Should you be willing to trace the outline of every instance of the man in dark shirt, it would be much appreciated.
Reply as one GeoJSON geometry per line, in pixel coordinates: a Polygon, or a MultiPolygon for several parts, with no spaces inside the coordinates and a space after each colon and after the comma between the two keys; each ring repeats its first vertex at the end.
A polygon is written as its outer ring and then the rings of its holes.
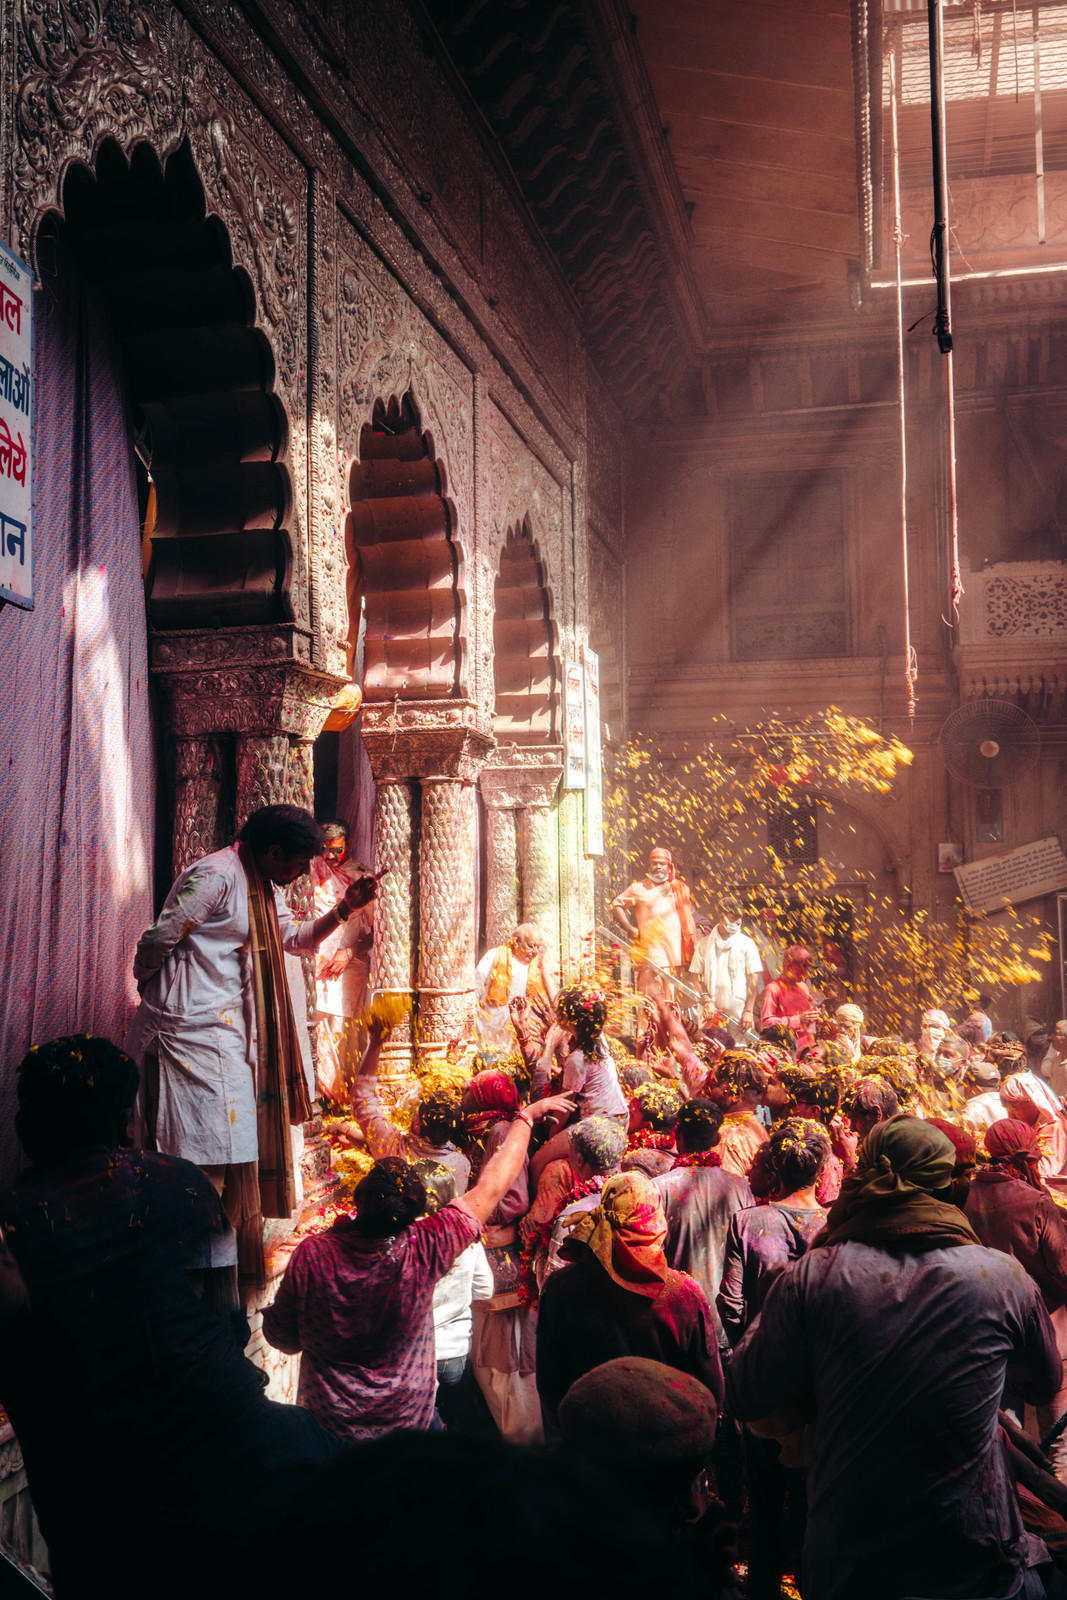
{"type": "Polygon", "coordinates": [[[139,1079],[133,1062],[107,1040],[78,1034],[31,1050],[20,1068],[16,1129],[33,1164],[0,1200],[0,1222],[26,1285],[30,1304],[0,1336],[0,1394],[23,1451],[31,1493],[50,1553],[57,1596],[117,1594],[136,1587],[137,1557],[160,1560],[164,1523],[221,1535],[248,1511],[271,1470],[328,1458],[336,1448],[305,1410],[266,1401],[261,1374],[244,1358],[232,1319],[201,1304],[186,1269],[189,1252],[226,1226],[215,1188],[196,1166],[178,1158],[120,1148],[139,1079]]]}
{"type": "Polygon", "coordinates": [[[710,1100],[690,1099],[684,1103],[674,1131],[679,1155],[674,1170],[654,1179],[662,1200],[668,1228],[664,1249],[669,1266],[696,1279],[708,1300],[717,1344],[721,1352],[729,1346],[716,1306],[723,1270],[726,1242],[732,1219],[755,1201],[747,1180],[721,1169],[717,1148],[723,1112],[710,1100]]]}
{"type": "Polygon", "coordinates": [[[605,1362],[623,1356],[639,1356],[666,1364],[701,1380],[721,1405],[724,1383],[710,1306],[697,1282],[669,1268],[662,1248],[667,1228],[658,1191],[643,1174],[632,1172],[612,1176],[604,1185],[599,1206],[578,1216],[561,1254],[570,1262],[547,1279],[540,1299],[537,1336],[537,1386],[543,1405],[554,1420],[563,1395],[577,1378],[605,1362]]]}

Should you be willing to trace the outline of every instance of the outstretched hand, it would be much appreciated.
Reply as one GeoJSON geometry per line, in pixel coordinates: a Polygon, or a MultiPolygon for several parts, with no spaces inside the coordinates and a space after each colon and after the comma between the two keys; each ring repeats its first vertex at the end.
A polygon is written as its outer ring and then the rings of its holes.
{"type": "Polygon", "coordinates": [[[571,1094],[561,1094],[530,1103],[524,1108],[534,1120],[550,1116],[562,1123],[570,1117],[576,1107],[576,1099],[571,1094]]]}
{"type": "Polygon", "coordinates": [[[342,898],[342,902],[350,913],[362,908],[374,898],[377,888],[377,876],[367,875],[357,879],[348,885],[342,898]]]}

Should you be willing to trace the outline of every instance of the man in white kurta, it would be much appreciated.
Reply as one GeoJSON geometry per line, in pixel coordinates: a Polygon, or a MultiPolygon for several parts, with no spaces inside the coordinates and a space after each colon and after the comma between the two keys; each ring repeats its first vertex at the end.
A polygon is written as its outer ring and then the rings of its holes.
{"type": "MultiPolygon", "coordinates": [[[[247,879],[234,844],[197,861],[176,879],[158,919],[139,940],[133,973],[143,987],[141,1004],[130,1033],[137,1055],[155,1054],[159,1062],[159,1084],[154,1133],[158,1149],[207,1167],[255,1161],[258,1156],[255,1077],[256,1049],[251,974],[247,879]]],[[[299,957],[314,952],[312,921],[297,925],[279,887],[273,890],[286,953],[299,957]]],[[[310,1094],[315,1092],[308,1033],[299,1023],[307,1014],[300,963],[294,972],[287,962],[292,1003],[299,1027],[310,1094]]]]}
{"type": "MultiPolygon", "coordinates": [[[[156,1149],[200,1164],[221,1192],[227,1167],[258,1161],[257,1098],[257,1029],[253,986],[248,879],[236,844],[198,860],[177,877],[158,919],[139,940],[133,970],[143,995],[128,1040],[130,1051],[146,1068],[146,1117],[156,1149]]],[[[313,854],[321,850],[322,835],[310,814],[298,812],[304,820],[294,837],[255,851],[259,869],[271,882],[286,961],[286,973],[309,1096],[315,1094],[300,956],[308,955],[373,894],[373,878],[355,882],[327,915],[297,925],[280,889],[308,871],[313,854]]],[[[271,807],[264,811],[293,813],[297,808],[271,807]]],[[[214,1253],[211,1266],[228,1265],[214,1253]]],[[[231,1233],[226,1249],[235,1251],[231,1233]]]]}
{"type": "Polygon", "coordinates": [[[706,940],[702,940],[695,953],[689,971],[698,976],[702,990],[715,1008],[731,1022],[744,1029],[752,1029],[755,1003],[762,971],[762,961],[756,942],[742,931],[741,916],[738,907],[725,903],[719,907],[718,920],[706,940]]]}

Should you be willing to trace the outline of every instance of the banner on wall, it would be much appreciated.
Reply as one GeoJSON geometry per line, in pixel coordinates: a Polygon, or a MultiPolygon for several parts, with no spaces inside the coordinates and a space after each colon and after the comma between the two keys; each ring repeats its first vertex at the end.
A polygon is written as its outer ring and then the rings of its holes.
{"type": "Polygon", "coordinates": [[[585,689],[583,666],[581,662],[569,661],[565,664],[564,709],[565,731],[564,755],[565,759],[564,788],[570,790],[584,790],[586,786],[585,689]]]}
{"type": "Polygon", "coordinates": [[[32,275],[25,263],[0,241],[0,600],[27,609],[33,609],[32,488],[32,416],[33,328],[32,275]]]}
{"type": "Polygon", "coordinates": [[[600,856],[604,854],[603,814],[603,778],[601,740],[599,665],[598,655],[584,645],[582,651],[585,686],[586,801],[585,808],[585,853],[589,856],[600,856]]]}
{"type": "Polygon", "coordinates": [[[985,912],[1034,899],[1067,886],[1067,859],[1057,836],[1050,837],[954,868],[959,894],[972,911],[985,912]]]}

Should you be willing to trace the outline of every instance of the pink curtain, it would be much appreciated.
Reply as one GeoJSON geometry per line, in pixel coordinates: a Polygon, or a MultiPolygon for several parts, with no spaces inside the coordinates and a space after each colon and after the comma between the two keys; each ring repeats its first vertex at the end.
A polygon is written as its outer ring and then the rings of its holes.
{"type": "Polygon", "coordinates": [[[141,575],[137,497],[119,369],[105,328],[78,278],[64,271],[35,298],[34,612],[5,608],[0,618],[0,884],[0,950],[3,956],[3,1003],[0,1007],[0,1182],[10,1181],[20,1162],[13,1126],[16,1067],[30,1044],[80,1030],[123,1041],[137,997],[130,970],[136,938],[153,919],[152,880],[155,768],[148,688],[145,603],[141,575]]]}

